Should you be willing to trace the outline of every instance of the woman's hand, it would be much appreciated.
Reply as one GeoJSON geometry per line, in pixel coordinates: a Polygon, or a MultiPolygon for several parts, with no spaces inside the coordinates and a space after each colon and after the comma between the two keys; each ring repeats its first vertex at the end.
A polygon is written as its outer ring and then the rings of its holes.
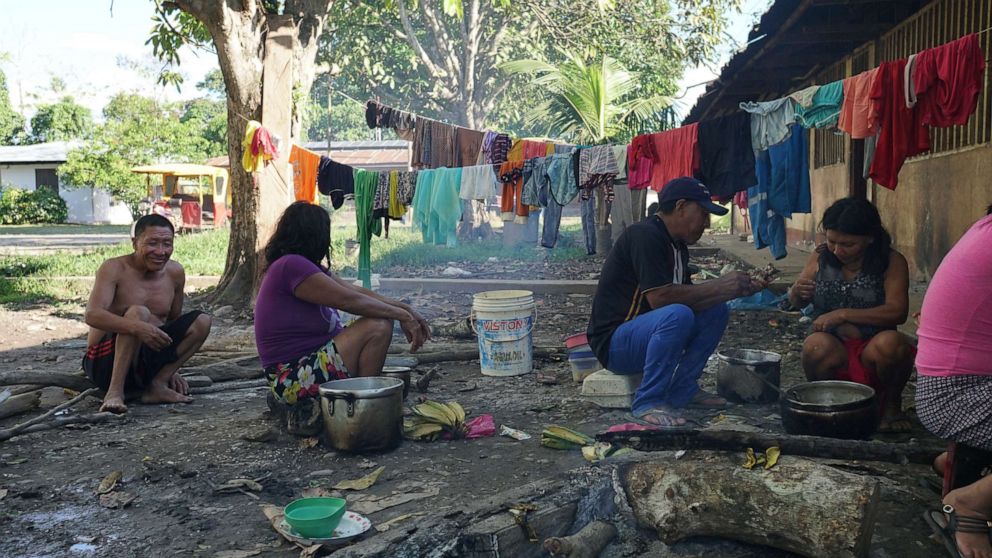
{"type": "Polygon", "coordinates": [[[844,316],[844,310],[836,310],[824,314],[818,317],[813,323],[813,330],[819,332],[824,332],[832,330],[847,322],[844,316]]]}
{"type": "Polygon", "coordinates": [[[814,298],[816,285],[815,280],[805,279],[798,279],[794,285],[790,289],[790,294],[799,305],[810,302],[814,298]]]}

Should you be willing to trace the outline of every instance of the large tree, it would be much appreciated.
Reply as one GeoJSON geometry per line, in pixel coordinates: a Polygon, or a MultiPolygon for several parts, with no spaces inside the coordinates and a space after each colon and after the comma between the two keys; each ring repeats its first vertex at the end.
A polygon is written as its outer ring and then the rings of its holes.
{"type": "MultiPolygon", "coordinates": [[[[173,64],[179,64],[179,49],[185,45],[213,50],[216,54],[222,74],[227,104],[227,151],[231,161],[233,209],[232,229],[225,269],[214,298],[216,302],[242,304],[248,301],[259,275],[257,241],[266,238],[271,232],[256,219],[260,196],[247,172],[237,163],[242,157],[241,142],[247,119],[262,120],[263,63],[266,53],[266,40],[271,16],[282,15],[291,17],[296,39],[293,43],[293,91],[309,92],[314,76],[314,58],[331,0],[179,0],[169,1],[155,0],[157,22],[149,40],[156,55],[173,64]]],[[[298,119],[302,111],[294,111],[298,122],[287,141],[293,141],[299,134],[298,119]]],[[[166,73],[166,80],[177,75],[166,73]]],[[[287,106],[295,99],[285,99],[287,106]]]]}
{"type": "Polygon", "coordinates": [[[4,72],[0,69],[0,145],[8,145],[14,143],[24,134],[24,118],[11,106],[6,76],[4,72]]]}
{"type": "Polygon", "coordinates": [[[564,61],[557,48],[578,53],[592,52],[609,56],[640,77],[645,95],[672,95],[684,66],[712,59],[725,31],[727,11],[740,6],[740,0],[631,0],[620,2],[557,0],[469,0],[464,1],[342,0],[334,5],[319,57],[330,67],[337,86],[352,96],[374,95],[393,105],[470,127],[505,126],[511,121],[526,130],[527,122],[519,108],[531,104],[520,96],[528,94],[522,83],[500,71],[500,63],[530,57],[555,64],[564,61]]]}
{"type": "Polygon", "coordinates": [[[83,138],[90,132],[93,126],[91,111],[87,107],[77,104],[72,96],[66,96],[54,104],[45,104],[38,106],[36,113],[31,119],[31,141],[35,143],[41,143],[53,141],[60,141],[83,138]]]}

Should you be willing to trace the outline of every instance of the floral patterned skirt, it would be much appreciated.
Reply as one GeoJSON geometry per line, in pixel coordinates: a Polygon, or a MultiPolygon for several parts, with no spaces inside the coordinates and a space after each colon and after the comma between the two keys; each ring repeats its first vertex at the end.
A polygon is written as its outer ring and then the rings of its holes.
{"type": "Polygon", "coordinates": [[[291,405],[302,399],[317,397],[320,384],[334,380],[346,379],[350,376],[332,339],[324,345],[294,362],[280,363],[267,367],[264,371],[275,399],[280,402],[291,405]]]}

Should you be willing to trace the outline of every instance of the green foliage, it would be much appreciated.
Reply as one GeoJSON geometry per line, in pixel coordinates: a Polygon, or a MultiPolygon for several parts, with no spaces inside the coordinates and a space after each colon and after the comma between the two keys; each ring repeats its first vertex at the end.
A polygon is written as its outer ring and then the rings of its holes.
{"type": "MultiPolygon", "coordinates": [[[[557,66],[569,61],[563,52],[573,52],[585,59],[607,56],[638,78],[639,94],[646,97],[674,96],[684,67],[713,60],[727,24],[727,11],[740,8],[741,0],[603,0],[576,2],[572,0],[482,0],[476,14],[460,0],[421,0],[413,2],[398,0],[362,1],[352,0],[333,3],[318,57],[332,69],[335,88],[357,98],[380,96],[384,102],[421,114],[462,124],[473,114],[478,125],[526,135],[541,131],[527,109],[548,99],[547,95],[500,71],[499,65],[510,60],[535,59],[557,66]],[[480,36],[477,55],[471,60],[467,30],[477,29],[480,36]],[[419,42],[419,49],[413,46],[411,36],[419,42]]],[[[671,115],[661,111],[637,124],[659,129],[671,120],[671,115]]]]}
{"type": "Polygon", "coordinates": [[[32,191],[5,185],[0,191],[0,224],[9,225],[51,223],[65,223],[68,213],[66,202],[57,193],[48,188],[38,188],[32,191]]]}
{"type": "Polygon", "coordinates": [[[152,47],[153,55],[167,64],[159,73],[157,82],[163,85],[174,85],[178,91],[183,81],[183,76],[172,68],[180,66],[179,50],[184,46],[206,50],[210,50],[212,43],[210,34],[200,21],[193,16],[181,10],[175,3],[155,0],[155,13],[152,19],[153,25],[148,39],[145,44],[152,47]]]}
{"type": "Polygon", "coordinates": [[[204,97],[187,101],[179,121],[186,125],[189,133],[204,139],[206,143],[204,150],[205,155],[212,157],[227,154],[227,106],[225,101],[204,97]]]}
{"type": "Polygon", "coordinates": [[[206,93],[207,95],[216,99],[224,99],[226,96],[226,86],[224,82],[224,78],[222,72],[218,69],[213,69],[208,72],[201,81],[196,84],[197,89],[206,93]]]}
{"type": "Polygon", "coordinates": [[[24,119],[19,113],[15,111],[10,102],[6,76],[4,72],[0,69],[0,145],[8,145],[13,143],[24,134],[24,119]]]}
{"type": "MultiPolygon", "coordinates": [[[[364,117],[365,106],[341,95],[332,95],[332,105],[330,110],[331,136],[332,141],[360,141],[369,140],[374,137],[374,131],[368,128],[364,117]]],[[[317,77],[303,112],[302,141],[323,140],[328,137],[328,111],[327,107],[328,87],[328,76],[324,74],[317,77]]],[[[383,130],[383,135],[393,136],[391,131],[383,130]]]]}
{"type": "Polygon", "coordinates": [[[165,104],[153,99],[130,93],[121,93],[112,98],[104,110],[105,123],[94,131],[93,139],[79,148],[70,151],[66,162],[59,170],[64,182],[79,187],[102,187],[130,207],[133,215],[137,216],[137,204],[147,193],[146,178],[130,171],[131,167],[161,162],[201,162],[210,152],[212,142],[197,133],[201,130],[189,123],[196,119],[183,120],[184,106],[177,104],[165,104]]]}
{"type": "Polygon", "coordinates": [[[534,107],[529,114],[533,120],[547,123],[548,128],[543,135],[558,137],[582,144],[600,144],[615,139],[628,140],[643,121],[671,106],[671,99],[660,95],[648,96],[641,95],[638,76],[629,72],[616,61],[604,55],[599,61],[590,64],[575,54],[565,53],[568,62],[555,66],[536,60],[523,60],[506,63],[501,67],[511,75],[528,74],[534,76],[530,83],[536,90],[549,93],[549,100],[534,107]]]}
{"type": "Polygon", "coordinates": [[[54,104],[40,105],[31,120],[31,137],[32,143],[41,143],[53,141],[62,141],[83,138],[92,130],[93,124],[91,112],[88,108],[76,103],[72,96],[66,96],[54,104]]]}

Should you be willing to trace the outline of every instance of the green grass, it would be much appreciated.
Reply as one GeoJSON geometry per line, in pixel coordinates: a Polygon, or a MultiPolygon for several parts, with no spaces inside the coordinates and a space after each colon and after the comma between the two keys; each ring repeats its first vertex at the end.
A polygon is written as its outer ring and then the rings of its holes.
{"type": "MultiPolygon", "coordinates": [[[[63,277],[93,277],[103,260],[129,253],[133,250],[129,241],[118,245],[102,247],[82,252],[58,252],[53,254],[0,256],[0,305],[22,305],[26,303],[54,303],[61,301],[86,299],[91,286],[90,282],[67,279],[63,277]]],[[[463,243],[451,248],[423,243],[419,229],[397,226],[390,229],[390,238],[375,237],[372,242],[372,272],[379,273],[393,266],[424,267],[454,262],[484,262],[491,257],[498,257],[501,263],[509,261],[540,261],[545,257],[544,252],[529,245],[506,249],[499,240],[485,242],[463,243]]],[[[187,276],[221,275],[224,267],[229,238],[229,228],[177,236],[172,258],[184,266],[187,276]]],[[[339,226],[332,230],[332,251],[334,272],[352,276],[357,268],[357,256],[347,257],[344,241],[358,237],[355,226],[339,226]]],[[[550,259],[560,261],[585,257],[580,223],[564,223],[560,230],[558,246],[551,252],[550,259]]],[[[0,231],[11,229],[27,229],[32,227],[1,227],[0,231]]]]}
{"type": "Polygon", "coordinates": [[[76,234],[129,234],[130,229],[130,225],[85,225],[63,224],[45,224],[43,225],[16,225],[0,226],[0,235],[53,235],[76,234]]]}

